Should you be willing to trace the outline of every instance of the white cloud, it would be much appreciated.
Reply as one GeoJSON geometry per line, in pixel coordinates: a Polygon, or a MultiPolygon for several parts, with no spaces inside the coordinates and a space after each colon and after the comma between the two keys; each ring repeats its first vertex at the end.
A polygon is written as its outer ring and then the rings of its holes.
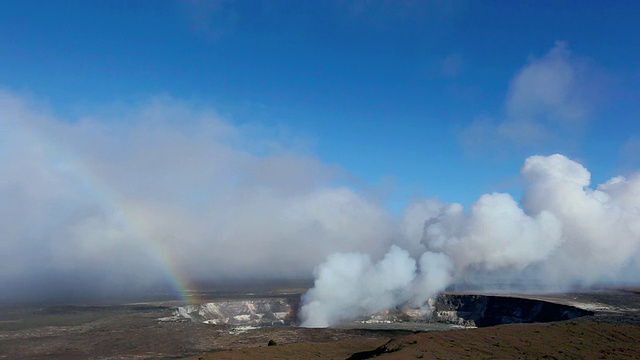
{"type": "Polygon", "coordinates": [[[631,164],[636,164],[640,163],[640,136],[634,135],[630,136],[622,146],[621,151],[624,162],[631,164]]]}
{"type": "Polygon", "coordinates": [[[459,53],[451,53],[445,57],[445,58],[442,62],[441,68],[441,72],[445,75],[452,78],[458,77],[462,73],[464,69],[464,65],[462,57],[459,53]]]}
{"type": "Polygon", "coordinates": [[[516,73],[511,81],[505,101],[504,117],[488,121],[484,119],[475,120],[460,132],[460,140],[465,147],[476,149],[489,149],[494,152],[496,148],[502,148],[539,151],[544,148],[551,147],[562,150],[576,146],[587,129],[590,116],[593,110],[592,99],[597,84],[593,81],[593,70],[586,61],[572,54],[566,43],[560,41],[542,58],[533,58],[521,69],[516,73]]]}
{"type": "Polygon", "coordinates": [[[348,187],[332,185],[342,171],[313,157],[290,150],[288,145],[248,127],[239,127],[222,119],[213,111],[169,98],[158,98],[110,117],[87,117],[77,121],[54,118],[19,96],[0,91],[0,262],[3,266],[0,282],[3,298],[59,293],[64,291],[109,292],[165,281],[167,263],[190,279],[208,279],[311,276],[312,269],[331,253],[338,251],[367,251],[382,254],[388,247],[396,226],[386,210],[368,197],[348,187]],[[43,284],[55,284],[54,288],[35,288],[43,284]]]}
{"type": "Polygon", "coordinates": [[[558,42],[542,59],[534,59],[516,74],[512,81],[506,103],[507,118],[514,120],[528,120],[545,119],[549,121],[574,123],[584,121],[589,111],[589,105],[581,92],[581,88],[587,84],[582,83],[580,64],[576,61],[564,42],[558,42]]]}

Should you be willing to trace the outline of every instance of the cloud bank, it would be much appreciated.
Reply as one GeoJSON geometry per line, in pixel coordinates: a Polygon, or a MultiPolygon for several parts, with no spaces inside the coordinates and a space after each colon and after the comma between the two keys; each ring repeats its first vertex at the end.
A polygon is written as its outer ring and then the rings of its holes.
{"type": "Polygon", "coordinates": [[[109,116],[97,115],[71,121],[53,116],[37,105],[8,91],[0,93],[0,240],[0,301],[100,298],[173,281],[192,280],[290,278],[311,277],[312,269],[330,254],[339,251],[368,251],[379,256],[386,251],[396,230],[389,213],[363,193],[338,183],[345,183],[340,170],[300,151],[253,125],[236,125],[224,120],[212,110],[168,98],[157,98],[109,116]]]}
{"type": "Polygon", "coordinates": [[[405,215],[405,230],[419,243],[414,243],[412,254],[394,245],[378,263],[359,253],[335,254],[317,268],[315,286],[305,296],[301,314],[304,326],[322,327],[385,309],[407,306],[425,306],[428,298],[452,285],[477,288],[535,290],[562,290],[599,284],[637,282],[640,266],[640,172],[628,177],[615,177],[593,189],[589,187],[591,174],[580,164],[562,155],[557,154],[549,156],[530,156],[520,171],[527,185],[521,205],[508,194],[496,193],[482,195],[467,211],[459,203],[447,204],[432,200],[411,206],[405,215]]]}

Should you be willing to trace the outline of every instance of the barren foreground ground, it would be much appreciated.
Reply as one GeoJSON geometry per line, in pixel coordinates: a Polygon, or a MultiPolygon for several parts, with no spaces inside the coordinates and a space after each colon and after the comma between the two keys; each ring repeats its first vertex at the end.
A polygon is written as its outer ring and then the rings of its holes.
{"type": "Polygon", "coordinates": [[[13,359],[76,359],[93,358],[116,359],[174,358],[205,359],[348,359],[364,359],[374,357],[382,359],[432,358],[445,359],[470,358],[582,358],[640,359],[640,290],[627,288],[623,289],[606,289],[584,293],[537,296],[528,296],[587,308],[595,311],[595,315],[569,321],[541,324],[515,324],[475,329],[434,332],[381,331],[344,329],[307,329],[292,327],[269,327],[234,334],[230,326],[217,326],[188,322],[161,322],[156,319],[172,314],[172,305],[167,303],[95,306],[3,307],[0,311],[0,358],[13,359]],[[268,340],[274,340],[278,346],[267,346],[268,340]]]}
{"type": "Polygon", "coordinates": [[[212,353],[205,356],[196,356],[189,359],[346,359],[350,356],[354,359],[451,359],[527,359],[636,359],[640,358],[640,327],[631,325],[621,325],[599,322],[561,322],[545,324],[513,324],[477,329],[436,332],[426,332],[402,336],[388,340],[361,339],[345,340],[328,343],[299,343],[280,346],[244,348],[212,353]]]}

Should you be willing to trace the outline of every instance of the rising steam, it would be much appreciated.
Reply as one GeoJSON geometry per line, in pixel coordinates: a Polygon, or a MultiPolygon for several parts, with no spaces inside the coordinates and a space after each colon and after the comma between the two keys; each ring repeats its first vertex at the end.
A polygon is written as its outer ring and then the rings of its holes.
{"type": "Polygon", "coordinates": [[[495,193],[482,195],[467,212],[460,204],[446,204],[431,200],[421,204],[415,204],[407,210],[405,226],[408,234],[421,234],[420,243],[412,246],[412,254],[394,245],[380,262],[373,262],[369,256],[359,253],[333,254],[317,268],[315,286],[305,294],[301,315],[304,326],[322,327],[385,309],[404,306],[425,306],[427,299],[453,284],[480,287],[519,289],[557,290],[603,283],[638,281],[640,238],[640,172],[628,178],[615,177],[594,189],[590,189],[590,173],[580,164],[562,155],[532,156],[526,160],[520,172],[528,184],[521,205],[508,194],[495,193]],[[417,226],[416,220],[423,231],[416,231],[417,226]]]}

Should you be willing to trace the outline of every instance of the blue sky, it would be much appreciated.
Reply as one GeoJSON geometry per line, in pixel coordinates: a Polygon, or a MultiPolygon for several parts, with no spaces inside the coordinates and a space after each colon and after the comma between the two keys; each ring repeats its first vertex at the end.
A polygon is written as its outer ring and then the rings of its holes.
{"type": "Polygon", "coordinates": [[[476,271],[478,263],[519,277],[525,267],[544,282],[551,276],[563,284],[635,280],[637,276],[637,228],[640,156],[640,4],[632,1],[283,1],[161,0],[31,1],[0,1],[0,264],[0,299],[68,297],[141,291],[144,286],[170,285],[180,294],[194,281],[229,279],[308,278],[331,254],[360,252],[379,260],[394,244],[418,260],[426,250],[445,253],[463,271],[476,271]],[[505,248],[517,258],[493,258],[505,248]],[[582,269],[584,260],[594,265],[590,274],[582,269]]]}
{"type": "Polygon", "coordinates": [[[344,169],[353,185],[377,193],[392,211],[399,210],[413,196],[434,196],[468,205],[484,192],[506,191],[518,196],[522,190],[517,171],[528,155],[560,152],[584,164],[592,172],[595,183],[635,170],[640,164],[640,30],[637,20],[640,5],[632,1],[607,2],[543,1],[523,2],[481,1],[70,1],[4,1],[0,3],[0,87],[20,97],[32,99],[63,120],[74,122],[81,118],[132,106],[158,95],[213,109],[233,124],[256,126],[297,150],[344,169]]]}

